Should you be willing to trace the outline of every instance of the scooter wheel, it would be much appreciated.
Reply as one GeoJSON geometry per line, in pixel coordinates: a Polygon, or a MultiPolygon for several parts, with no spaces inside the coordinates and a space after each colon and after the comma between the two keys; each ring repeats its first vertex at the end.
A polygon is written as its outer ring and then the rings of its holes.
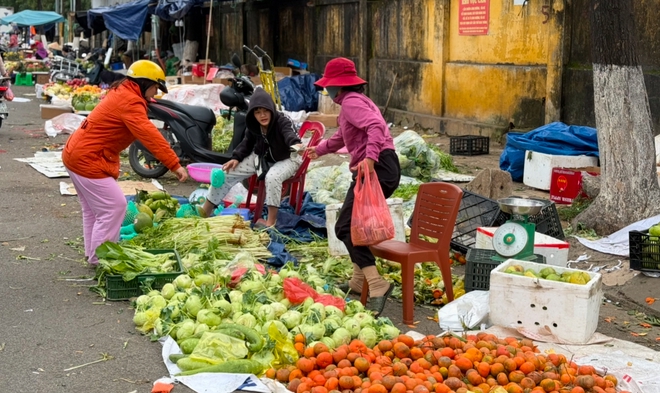
{"type": "Polygon", "coordinates": [[[128,154],[129,156],[129,163],[134,172],[139,175],[146,178],[159,178],[168,172],[168,168],[166,167],[160,162],[154,158],[151,160],[152,154],[147,150],[143,150],[134,143],[130,145],[128,154]]]}

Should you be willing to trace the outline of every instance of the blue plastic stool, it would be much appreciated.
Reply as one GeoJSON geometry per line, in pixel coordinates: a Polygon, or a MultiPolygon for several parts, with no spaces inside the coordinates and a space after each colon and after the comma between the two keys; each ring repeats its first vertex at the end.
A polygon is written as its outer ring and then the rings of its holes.
{"type": "Polygon", "coordinates": [[[27,73],[23,74],[19,73],[16,76],[14,85],[19,86],[33,86],[34,84],[32,73],[27,73]]]}

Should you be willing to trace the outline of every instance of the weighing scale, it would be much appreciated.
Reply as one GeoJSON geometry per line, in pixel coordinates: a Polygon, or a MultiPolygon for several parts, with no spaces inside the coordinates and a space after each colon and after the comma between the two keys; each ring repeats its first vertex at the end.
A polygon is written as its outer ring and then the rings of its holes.
{"type": "Polygon", "coordinates": [[[497,201],[501,210],[512,215],[511,219],[499,227],[494,233],[492,242],[494,250],[499,254],[491,257],[493,260],[502,261],[509,259],[530,260],[536,259],[534,252],[535,223],[529,221],[529,217],[538,214],[544,206],[543,202],[530,199],[514,197],[500,199],[497,201]]]}

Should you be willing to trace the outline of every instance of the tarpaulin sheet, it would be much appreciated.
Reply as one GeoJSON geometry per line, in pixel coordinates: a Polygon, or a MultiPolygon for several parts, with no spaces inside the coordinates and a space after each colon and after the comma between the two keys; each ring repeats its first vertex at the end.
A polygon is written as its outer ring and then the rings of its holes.
{"type": "Polygon", "coordinates": [[[128,3],[126,3],[111,7],[101,7],[88,10],[88,26],[94,25],[96,18],[101,17],[103,18],[106,28],[111,31],[117,36],[125,40],[137,41],[143,30],[148,15],[153,14],[155,9],[155,2],[153,5],[150,0],[138,0],[128,3]]]}
{"type": "Polygon", "coordinates": [[[162,19],[168,21],[175,21],[183,18],[193,6],[204,4],[204,0],[159,0],[155,10],[155,14],[162,19]]]}
{"type": "Polygon", "coordinates": [[[585,126],[570,126],[560,122],[554,122],[526,133],[511,132],[507,133],[507,142],[500,158],[500,169],[510,173],[513,181],[520,182],[523,178],[525,155],[525,150],[554,155],[574,156],[583,155],[599,157],[597,134],[597,129],[585,126]]]}
{"type": "Polygon", "coordinates": [[[278,82],[278,91],[279,89],[282,104],[287,111],[297,112],[303,110],[309,112],[313,112],[317,110],[318,104],[318,89],[314,84],[320,77],[316,74],[307,74],[303,75],[298,75],[284,78],[278,82]]]}
{"type": "Polygon", "coordinates": [[[43,11],[25,10],[0,19],[0,24],[5,25],[15,23],[19,26],[39,26],[62,22],[66,21],[62,16],[55,12],[49,11],[43,11]]]}

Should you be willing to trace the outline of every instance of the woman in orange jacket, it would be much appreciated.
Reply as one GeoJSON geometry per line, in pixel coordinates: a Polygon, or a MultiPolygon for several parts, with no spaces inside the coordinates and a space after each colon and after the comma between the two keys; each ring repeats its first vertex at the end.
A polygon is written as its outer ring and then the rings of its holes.
{"type": "Polygon", "coordinates": [[[119,154],[137,139],[183,182],[188,178],[186,170],[180,165],[178,157],[166,140],[147,117],[147,102],[156,94],[158,89],[166,92],[164,72],[157,64],[147,60],[141,60],[132,64],[127,73],[127,78],[115,83],[106,96],[68,140],[64,149],[62,158],[76,190],[82,207],[83,231],[85,254],[91,266],[99,263],[95,253],[96,248],[105,241],[118,241],[121,227],[126,211],[127,201],[116,180],[120,172],[120,163],[119,154]]]}

